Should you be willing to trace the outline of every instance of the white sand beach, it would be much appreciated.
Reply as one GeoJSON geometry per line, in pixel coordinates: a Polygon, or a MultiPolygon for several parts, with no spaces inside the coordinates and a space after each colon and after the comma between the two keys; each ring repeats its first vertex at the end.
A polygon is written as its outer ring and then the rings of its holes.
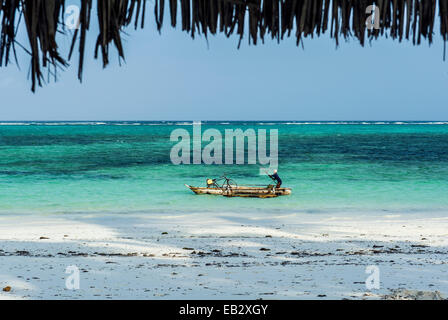
{"type": "Polygon", "coordinates": [[[382,299],[401,289],[431,292],[446,298],[448,294],[448,215],[444,212],[430,214],[385,212],[357,216],[345,214],[274,214],[258,213],[248,214],[222,213],[198,214],[82,215],[42,215],[0,216],[0,288],[10,287],[10,291],[0,291],[0,299],[288,299],[382,299]],[[80,290],[66,289],[66,268],[73,265],[80,269],[80,290]],[[366,267],[371,265],[379,267],[380,288],[368,290],[365,283],[367,278],[366,267]]]}

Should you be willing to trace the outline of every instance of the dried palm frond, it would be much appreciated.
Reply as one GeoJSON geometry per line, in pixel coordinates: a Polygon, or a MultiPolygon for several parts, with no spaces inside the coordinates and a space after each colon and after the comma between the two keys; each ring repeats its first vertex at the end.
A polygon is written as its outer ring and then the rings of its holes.
{"type": "MultiPolygon", "coordinates": [[[[330,36],[339,45],[341,37],[345,39],[352,37],[357,38],[362,46],[369,40],[386,37],[399,40],[408,39],[415,45],[420,45],[423,37],[431,44],[433,40],[435,19],[438,9],[440,20],[440,34],[445,43],[448,37],[448,0],[367,0],[168,0],[170,25],[176,28],[179,10],[182,30],[194,37],[198,34],[202,34],[206,37],[210,34],[222,33],[229,37],[236,33],[240,38],[238,47],[246,34],[250,43],[257,44],[258,40],[264,41],[266,35],[279,41],[294,34],[298,46],[304,37],[320,36],[330,29],[330,36]],[[371,29],[366,26],[366,21],[371,14],[376,20],[371,29]]],[[[31,70],[32,90],[36,90],[36,84],[41,86],[44,79],[42,69],[46,67],[50,75],[56,76],[57,67],[67,67],[67,61],[63,58],[58,50],[56,35],[64,30],[65,0],[0,0],[0,66],[7,66],[13,54],[17,61],[15,44],[24,48],[31,56],[31,70]],[[21,23],[25,23],[29,43],[28,48],[16,41],[17,31],[21,23]]],[[[163,25],[166,9],[165,0],[155,0],[150,3],[145,0],[96,0],[96,4],[90,0],[78,0],[80,9],[79,26],[74,33],[68,57],[69,60],[77,43],[79,52],[78,78],[82,80],[87,35],[90,25],[92,11],[95,5],[99,31],[94,52],[95,59],[100,52],[104,68],[109,62],[109,46],[113,44],[120,58],[124,58],[124,49],[121,34],[124,28],[132,23],[135,28],[143,28],[147,6],[153,5],[156,27],[160,31],[163,25]]]]}

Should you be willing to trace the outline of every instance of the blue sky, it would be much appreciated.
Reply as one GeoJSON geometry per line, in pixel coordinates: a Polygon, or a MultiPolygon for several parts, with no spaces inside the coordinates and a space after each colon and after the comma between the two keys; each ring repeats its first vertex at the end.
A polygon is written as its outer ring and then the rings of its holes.
{"type": "MultiPolygon", "coordinates": [[[[246,37],[238,51],[238,37],[228,39],[221,35],[209,37],[208,45],[203,36],[193,40],[179,29],[172,29],[166,22],[161,35],[153,27],[153,16],[150,21],[144,30],[133,31],[130,27],[126,36],[126,62],[120,67],[114,55],[110,65],[103,71],[101,60],[93,60],[93,44],[95,32],[91,34],[86,52],[87,61],[82,85],[76,80],[77,59],[71,60],[71,68],[59,74],[59,80],[38,89],[36,94],[30,93],[30,82],[27,78],[29,64],[27,57],[22,55],[20,72],[15,65],[0,69],[0,120],[267,120],[448,120],[448,62],[443,62],[443,43],[438,34],[431,48],[426,43],[416,48],[408,42],[399,43],[389,39],[374,41],[371,46],[362,48],[355,39],[343,43],[336,50],[334,41],[327,37],[304,40],[305,49],[296,47],[293,37],[280,43],[271,41],[255,46],[248,46],[246,37]]],[[[62,38],[64,53],[70,40],[62,38]]]]}

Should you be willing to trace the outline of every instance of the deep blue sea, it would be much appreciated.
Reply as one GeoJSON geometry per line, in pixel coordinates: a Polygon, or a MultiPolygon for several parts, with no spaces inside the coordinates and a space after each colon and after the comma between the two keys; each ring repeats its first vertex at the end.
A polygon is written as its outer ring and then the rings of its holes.
{"type": "Polygon", "coordinates": [[[274,214],[284,212],[301,212],[313,214],[324,212],[350,212],[356,213],[377,212],[430,212],[448,209],[448,122],[263,122],[259,121],[237,122],[202,122],[202,130],[217,129],[224,135],[226,129],[233,129],[278,130],[278,149],[279,173],[285,186],[294,189],[291,196],[267,199],[228,198],[217,196],[196,196],[184,184],[204,186],[206,178],[215,178],[225,174],[240,184],[270,184],[270,178],[259,174],[260,164],[226,165],[185,164],[176,166],[170,160],[170,150],[177,143],[169,140],[173,130],[181,128],[192,134],[192,121],[169,122],[105,121],[80,122],[0,122],[0,214],[130,213],[197,212],[242,212],[261,211],[274,214]]]}

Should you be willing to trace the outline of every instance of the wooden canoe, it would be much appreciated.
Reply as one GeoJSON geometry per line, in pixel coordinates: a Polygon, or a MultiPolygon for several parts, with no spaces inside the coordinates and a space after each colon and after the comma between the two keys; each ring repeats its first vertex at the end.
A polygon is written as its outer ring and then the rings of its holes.
{"type": "Polygon", "coordinates": [[[223,188],[209,187],[195,187],[185,184],[185,186],[191,190],[196,194],[200,195],[203,194],[220,195],[230,197],[246,197],[267,198],[271,198],[286,195],[290,195],[292,191],[290,188],[275,188],[271,185],[266,187],[238,186],[233,186],[227,189],[223,188]]]}

